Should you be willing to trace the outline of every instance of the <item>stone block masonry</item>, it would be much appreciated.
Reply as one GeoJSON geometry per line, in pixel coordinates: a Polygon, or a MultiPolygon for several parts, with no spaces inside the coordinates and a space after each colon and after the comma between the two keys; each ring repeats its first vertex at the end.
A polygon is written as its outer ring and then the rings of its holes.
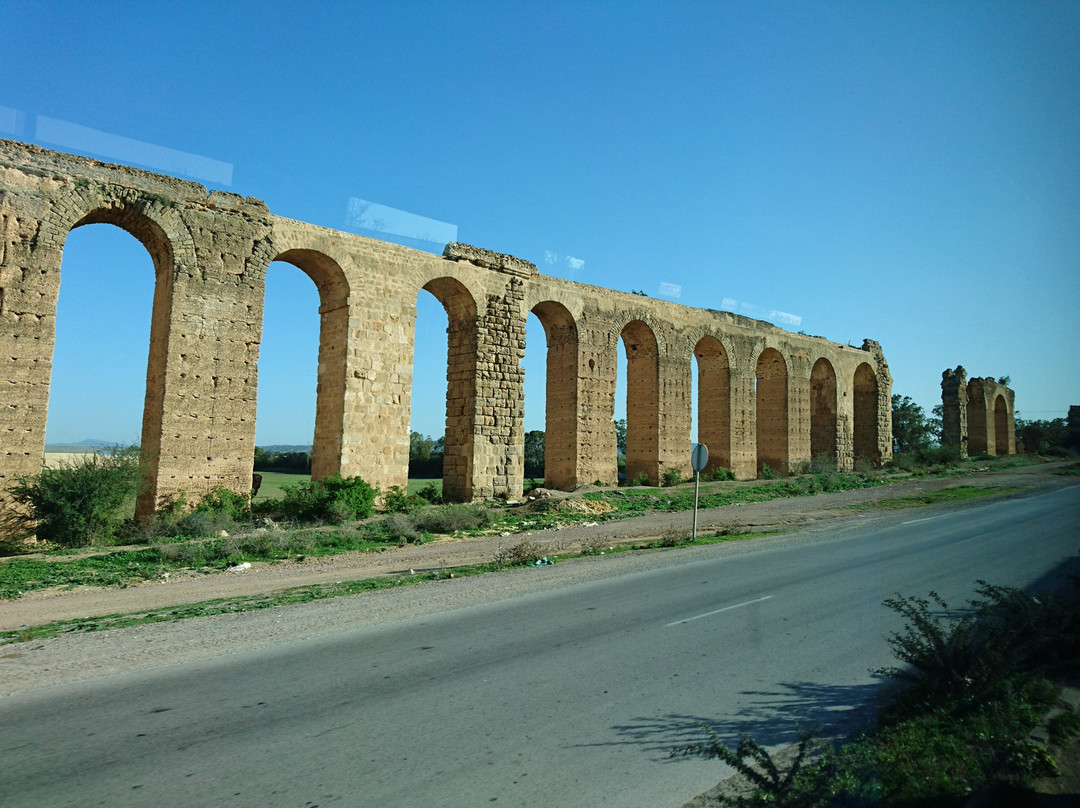
{"type": "Polygon", "coordinates": [[[1015,427],[1015,394],[1009,387],[991,377],[969,379],[963,365],[943,371],[941,384],[943,410],[942,445],[958,447],[961,457],[985,454],[1001,456],[1016,454],[1015,427]]]}
{"type": "Polygon", "coordinates": [[[543,324],[546,343],[546,480],[557,488],[618,481],[613,401],[618,373],[627,374],[627,474],[658,482],[669,468],[689,477],[692,401],[698,398],[698,438],[709,446],[711,463],[731,468],[740,479],[757,476],[764,464],[780,475],[814,455],[824,455],[846,469],[862,458],[878,464],[891,458],[891,377],[880,345],[868,339],[860,349],[785,331],[768,323],[547,277],[525,260],[467,245],[452,244],[439,256],[275,216],[263,202],[157,174],[0,139],[0,500],[14,476],[37,474],[42,467],[58,294],[66,234],[85,223],[108,223],[126,230],[145,246],[156,272],[141,445],[148,474],[142,514],[183,491],[192,502],[219,485],[244,494],[251,486],[265,276],[271,261],[287,261],[306,273],[319,290],[320,337],[312,476],[357,475],[382,488],[406,484],[417,296],[424,289],[440,300],[448,315],[444,490],[458,500],[521,496],[523,482],[525,321],[531,311],[543,324]],[[618,368],[618,343],[624,344],[628,365],[618,368]]]}

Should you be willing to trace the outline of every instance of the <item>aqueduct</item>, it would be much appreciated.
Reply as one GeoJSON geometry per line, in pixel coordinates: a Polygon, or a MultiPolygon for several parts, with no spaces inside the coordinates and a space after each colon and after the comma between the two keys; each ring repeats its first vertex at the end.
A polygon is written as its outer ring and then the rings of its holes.
{"type": "Polygon", "coordinates": [[[68,232],[84,224],[109,222],[136,237],[151,256],[156,274],[141,447],[149,471],[143,510],[183,490],[193,499],[220,485],[245,493],[251,484],[265,273],[273,260],[289,262],[307,274],[319,289],[320,336],[313,476],[356,475],[385,488],[407,482],[416,296],[425,289],[439,299],[448,316],[445,489],[454,498],[468,500],[522,493],[525,323],[530,312],[538,316],[546,335],[546,480],[564,490],[595,481],[616,483],[616,443],[613,421],[617,372],[627,378],[627,476],[645,473],[654,484],[669,467],[690,474],[693,368],[697,364],[699,439],[710,447],[710,465],[730,467],[739,478],[753,478],[765,463],[776,473],[822,453],[848,469],[861,457],[876,464],[891,458],[891,377],[879,344],[869,340],[857,349],[726,312],[699,309],[542,275],[527,261],[463,245],[449,245],[442,256],[274,216],[263,202],[157,174],[0,139],[0,359],[5,367],[0,395],[0,495],[15,476],[37,474],[42,467],[62,254],[68,232]],[[625,348],[626,368],[619,369],[619,341],[625,348]]]}
{"type": "Polygon", "coordinates": [[[985,454],[1001,456],[1016,454],[1015,415],[1015,393],[1004,383],[1007,379],[999,381],[991,377],[969,379],[963,365],[945,370],[942,375],[942,445],[958,446],[961,458],[985,454]]]}

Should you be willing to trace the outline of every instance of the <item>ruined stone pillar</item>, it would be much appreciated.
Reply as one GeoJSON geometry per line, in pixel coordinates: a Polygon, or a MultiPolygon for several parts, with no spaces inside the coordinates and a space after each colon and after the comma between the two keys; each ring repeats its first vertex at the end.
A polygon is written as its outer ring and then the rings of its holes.
{"type": "Polygon", "coordinates": [[[524,468],[524,371],[521,365],[525,350],[525,317],[522,312],[524,289],[522,278],[511,274],[502,293],[487,294],[486,309],[480,318],[477,329],[476,426],[473,446],[474,458],[472,499],[484,499],[499,496],[517,499],[522,495],[524,468]]]}
{"type": "Polygon", "coordinates": [[[614,403],[618,335],[606,319],[584,316],[578,325],[578,365],[580,372],[578,385],[577,444],[578,485],[599,482],[606,485],[618,485],[617,442],[614,426],[614,403]]]}
{"type": "Polygon", "coordinates": [[[946,369],[943,373],[941,382],[943,411],[941,445],[957,447],[961,458],[968,457],[968,403],[967,374],[963,366],[958,366],[955,370],[946,369]]]}
{"type": "Polygon", "coordinates": [[[32,247],[42,214],[40,201],[36,206],[8,191],[0,190],[0,367],[0,452],[0,508],[5,504],[4,491],[19,477],[39,474],[43,462],[52,355],[55,336],[56,303],[59,289],[60,243],[38,240],[36,249],[32,247]]]}
{"type": "Polygon", "coordinates": [[[789,355],[788,395],[788,426],[789,468],[792,473],[796,472],[801,464],[810,462],[811,456],[811,391],[810,380],[811,368],[808,354],[801,352],[789,355]]]}
{"type": "Polygon", "coordinates": [[[892,378],[880,344],[875,340],[864,339],[861,349],[870,354],[875,371],[877,382],[877,464],[888,464],[893,458],[892,437],[892,410],[891,406],[892,378]]]}
{"type": "Polygon", "coordinates": [[[678,469],[681,479],[691,479],[692,415],[692,367],[688,358],[690,351],[687,345],[667,342],[663,347],[659,364],[659,391],[658,456],[660,478],[670,468],[678,469]]]}
{"type": "Polygon", "coordinates": [[[738,480],[753,479],[757,477],[757,454],[756,449],[757,433],[756,410],[756,373],[757,341],[740,335],[731,337],[731,350],[731,469],[738,480]]]}
{"type": "Polygon", "coordinates": [[[265,274],[273,254],[266,208],[260,201],[211,192],[212,209],[194,207],[181,213],[195,244],[196,264],[178,266],[170,284],[159,283],[155,295],[155,331],[152,335],[148,379],[160,378],[160,382],[149,383],[141,451],[150,464],[148,486],[140,500],[139,513],[148,514],[164,499],[184,492],[192,502],[219,486],[239,492],[250,491],[254,447],[258,356],[265,274]]]}

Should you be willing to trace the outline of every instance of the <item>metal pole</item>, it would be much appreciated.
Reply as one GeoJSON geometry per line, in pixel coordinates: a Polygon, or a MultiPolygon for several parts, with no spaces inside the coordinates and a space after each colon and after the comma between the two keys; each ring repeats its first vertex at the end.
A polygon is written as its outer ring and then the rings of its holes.
{"type": "Polygon", "coordinates": [[[698,508],[698,498],[700,478],[700,472],[695,472],[695,486],[694,507],[692,536],[692,540],[696,542],[698,508]]]}

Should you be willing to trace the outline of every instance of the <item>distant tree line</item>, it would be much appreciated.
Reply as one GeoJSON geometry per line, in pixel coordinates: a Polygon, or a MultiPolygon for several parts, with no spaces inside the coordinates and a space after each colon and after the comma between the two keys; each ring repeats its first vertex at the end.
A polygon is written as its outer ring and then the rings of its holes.
{"type": "Polygon", "coordinates": [[[311,474],[311,453],[301,451],[279,452],[269,452],[256,446],[254,456],[254,471],[260,472],[264,471],[303,474],[311,474]]]}

